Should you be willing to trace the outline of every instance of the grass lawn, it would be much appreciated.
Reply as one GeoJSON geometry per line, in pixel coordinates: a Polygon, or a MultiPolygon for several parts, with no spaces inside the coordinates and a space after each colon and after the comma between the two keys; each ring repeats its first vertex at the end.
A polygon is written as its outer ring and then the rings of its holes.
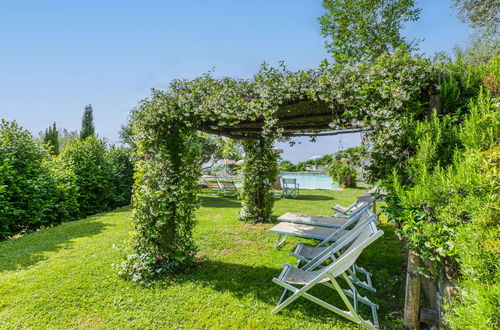
{"type": "MultiPolygon", "coordinates": [[[[200,264],[186,273],[160,280],[146,288],[119,278],[113,264],[121,263],[122,249],[132,229],[130,208],[124,208],[68,223],[0,243],[0,328],[151,328],[155,327],[184,328],[330,328],[340,329],[357,328],[354,324],[301,297],[277,315],[269,315],[281,293],[280,287],[272,282],[272,278],[279,275],[284,262],[296,263],[288,253],[298,240],[292,239],[280,250],[272,249],[277,236],[266,231],[271,225],[252,225],[238,221],[239,202],[235,199],[205,196],[197,215],[199,223],[195,231],[195,238],[199,245],[200,264]]],[[[403,259],[398,241],[390,224],[380,224],[386,234],[361,254],[359,264],[374,273],[373,278],[377,293],[361,292],[380,305],[379,316],[383,328],[399,327],[401,322],[388,316],[392,312],[400,312],[404,301],[403,279],[403,259]]],[[[326,215],[332,215],[330,208],[335,202],[347,206],[364,190],[350,189],[345,191],[304,191],[298,200],[277,200],[273,214],[277,216],[288,211],[326,215]]],[[[312,293],[343,307],[334,291],[322,286],[312,293]]]]}

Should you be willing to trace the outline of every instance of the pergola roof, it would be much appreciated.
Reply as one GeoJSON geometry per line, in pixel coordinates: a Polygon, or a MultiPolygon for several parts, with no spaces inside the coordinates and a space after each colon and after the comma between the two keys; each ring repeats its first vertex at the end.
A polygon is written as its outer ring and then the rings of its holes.
{"type": "Polygon", "coordinates": [[[136,125],[153,134],[162,126],[168,129],[174,125],[183,125],[207,133],[220,135],[236,139],[252,140],[274,132],[279,132],[278,136],[286,137],[332,135],[373,129],[374,125],[389,127],[394,118],[398,116],[404,104],[417,103],[428,100],[437,72],[426,60],[405,56],[386,56],[369,66],[362,64],[356,67],[348,67],[340,70],[336,68],[291,72],[284,67],[276,68],[265,66],[251,79],[215,78],[209,74],[190,80],[174,80],[167,91],[154,90],[151,98],[143,100],[135,112],[133,118],[136,125]]]}
{"type": "MultiPolygon", "coordinates": [[[[302,136],[310,136],[333,135],[363,131],[365,129],[351,127],[340,130],[335,130],[331,127],[331,123],[342,113],[339,110],[333,109],[326,104],[321,102],[309,101],[302,101],[280,106],[273,116],[277,119],[276,127],[282,129],[282,135],[287,137],[302,136]]],[[[257,118],[253,120],[245,120],[233,125],[220,125],[216,121],[204,120],[198,120],[198,130],[208,133],[220,135],[236,139],[255,139],[262,135],[262,128],[265,123],[264,118],[257,118]]]]}

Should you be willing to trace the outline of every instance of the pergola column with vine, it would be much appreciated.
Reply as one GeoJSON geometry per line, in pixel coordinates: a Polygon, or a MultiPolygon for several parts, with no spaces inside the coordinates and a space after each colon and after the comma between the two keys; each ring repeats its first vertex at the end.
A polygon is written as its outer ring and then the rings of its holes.
{"type": "Polygon", "coordinates": [[[274,202],[273,185],[276,179],[278,155],[272,150],[275,139],[284,137],[332,135],[358,131],[370,128],[374,133],[378,129],[388,130],[399,123],[393,117],[410,104],[421,104],[422,95],[436,76],[436,72],[425,60],[402,56],[386,56],[370,67],[362,65],[341,71],[331,68],[323,68],[319,71],[290,72],[284,68],[271,68],[264,66],[251,80],[217,79],[208,75],[189,81],[173,81],[168,91],[153,90],[151,98],[142,101],[132,114],[132,124],[138,159],[135,166],[135,180],[133,200],[133,219],[135,230],[133,252],[124,263],[121,273],[140,282],[189,267],[195,261],[196,245],[192,238],[196,210],[199,205],[198,183],[201,173],[199,162],[200,149],[197,130],[244,141],[245,161],[243,168],[243,179],[241,219],[252,223],[270,221],[274,202]]]}

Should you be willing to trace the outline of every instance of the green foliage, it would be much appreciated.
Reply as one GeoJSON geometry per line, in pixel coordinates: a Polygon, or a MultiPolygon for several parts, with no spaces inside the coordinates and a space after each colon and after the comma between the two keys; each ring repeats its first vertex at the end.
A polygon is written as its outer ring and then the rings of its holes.
{"type": "Polygon", "coordinates": [[[134,142],[137,147],[137,160],[135,164],[135,180],[133,196],[133,220],[135,231],[133,242],[133,251],[122,264],[121,274],[131,280],[141,282],[153,279],[164,274],[181,271],[193,265],[197,248],[192,238],[192,232],[196,222],[194,216],[199,203],[199,187],[197,182],[201,172],[200,158],[202,143],[199,135],[186,123],[177,117],[181,110],[177,107],[175,99],[167,99],[163,94],[155,92],[153,99],[143,101],[132,115],[134,142]],[[162,100],[166,102],[163,107],[157,108],[158,103],[162,100]]]}
{"type": "Polygon", "coordinates": [[[498,321],[495,312],[494,302],[499,291],[498,270],[499,261],[497,239],[500,234],[498,222],[500,215],[498,208],[500,201],[498,178],[500,163],[499,138],[500,134],[500,102],[487,93],[481,93],[470,102],[468,108],[469,114],[458,128],[448,116],[439,118],[436,112],[430,120],[416,124],[416,152],[406,165],[412,184],[404,183],[395,170],[392,182],[388,187],[390,192],[387,209],[389,218],[397,222],[399,226],[399,233],[408,243],[408,247],[418,253],[422,258],[433,260],[446,265],[447,275],[458,280],[461,290],[459,296],[448,305],[448,318],[453,328],[461,328],[469,322],[468,315],[475,313],[472,325],[489,324],[498,321]],[[481,283],[482,287],[479,291],[477,283],[481,283]]]}
{"type": "Polygon", "coordinates": [[[43,166],[43,160],[45,156],[45,151],[41,145],[36,142],[28,131],[24,130],[15,122],[9,122],[2,120],[0,127],[0,240],[24,230],[32,230],[41,226],[46,221],[44,217],[48,203],[47,198],[50,188],[50,177],[48,172],[43,166]]]}
{"type": "Polygon", "coordinates": [[[295,171],[295,165],[291,162],[287,160],[282,160],[284,161],[279,162],[278,167],[279,171],[284,172],[291,172],[295,171]]]}
{"type": "Polygon", "coordinates": [[[113,175],[113,168],[107,157],[106,143],[92,135],[83,140],[75,139],[60,153],[59,160],[62,168],[73,173],[78,191],[77,199],[79,206],[79,211],[81,215],[89,215],[108,210],[114,205],[115,193],[112,183],[113,175]]]}
{"type": "Polygon", "coordinates": [[[93,121],[93,109],[91,104],[85,106],[84,113],[82,119],[80,135],[80,139],[84,139],[90,136],[94,136],[95,134],[95,129],[93,121]]]}
{"type": "Polygon", "coordinates": [[[55,155],[59,154],[59,141],[58,136],[59,136],[58,132],[56,128],[56,123],[54,122],[52,126],[51,126],[47,129],[46,130],[43,136],[43,140],[44,144],[48,147],[50,154],[55,155]]]}
{"type": "Polygon", "coordinates": [[[475,65],[480,65],[489,61],[493,58],[500,56],[500,38],[483,31],[477,31],[470,36],[467,44],[463,47],[456,46],[454,50],[456,57],[465,63],[475,65]]]}
{"type": "Polygon", "coordinates": [[[332,54],[336,64],[342,65],[370,61],[383,54],[393,52],[399,48],[407,51],[413,49],[413,45],[407,42],[400,32],[404,22],[415,21],[419,18],[420,9],[414,9],[414,0],[323,0],[322,3],[327,12],[319,18],[323,37],[326,39],[326,45],[328,52],[332,54]]]}
{"type": "Polygon", "coordinates": [[[242,206],[240,214],[240,220],[246,221],[254,223],[259,222],[270,222],[272,210],[274,203],[274,185],[278,172],[277,162],[279,158],[279,154],[274,151],[273,146],[274,140],[270,137],[262,137],[258,140],[243,141],[243,145],[245,154],[245,161],[242,168],[243,172],[243,186],[241,194],[242,206]]]}
{"type": "Polygon", "coordinates": [[[352,188],[356,186],[356,182],[357,174],[355,167],[351,163],[349,159],[343,158],[344,159],[335,160],[328,166],[327,171],[328,175],[332,178],[333,181],[338,182],[342,188],[352,188]]]}
{"type": "Polygon", "coordinates": [[[498,38],[498,32],[500,32],[500,7],[497,0],[454,0],[454,6],[458,8],[459,14],[463,21],[469,23],[473,28],[485,30],[488,33],[498,38]]]}
{"type": "MultiPolygon", "coordinates": [[[[435,79],[436,87],[428,89],[429,99],[434,98],[434,102],[422,102],[415,99],[411,102],[407,102],[401,106],[399,116],[394,116],[392,120],[379,118],[377,120],[381,120],[375,131],[366,135],[366,141],[370,146],[370,156],[373,160],[369,168],[369,181],[373,182],[390,180],[391,173],[395,170],[404,184],[410,184],[412,175],[408,171],[407,160],[416,154],[416,142],[419,138],[416,126],[418,122],[429,118],[434,107],[438,108],[438,117],[447,116],[451,126],[457,126],[469,111],[468,99],[477,95],[484,84],[485,77],[490,74],[498,75],[500,60],[494,57],[490,62],[475,66],[458,61],[453,63],[447,60],[435,63],[429,68],[433,73],[442,72],[438,75],[430,74],[428,79],[435,79]]],[[[442,166],[450,163],[452,159],[450,154],[437,152],[443,156],[440,160],[442,166]]],[[[451,149],[456,142],[449,140],[451,149]]],[[[454,139],[453,136],[447,136],[447,139],[454,139]]]]}
{"type": "Polygon", "coordinates": [[[117,147],[113,145],[106,151],[106,156],[111,168],[111,175],[110,182],[113,189],[110,197],[111,201],[110,203],[112,207],[124,206],[130,204],[131,200],[133,182],[134,168],[131,160],[132,154],[131,148],[127,147],[117,147]]]}

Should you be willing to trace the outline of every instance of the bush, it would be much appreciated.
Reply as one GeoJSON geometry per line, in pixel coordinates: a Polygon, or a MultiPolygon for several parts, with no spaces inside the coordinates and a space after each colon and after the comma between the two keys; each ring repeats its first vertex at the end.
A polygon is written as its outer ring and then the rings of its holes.
{"type": "Polygon", "coordinates": [[[279,170],[279,171],[288,172],[293,172],[295,169],[295,165],[291,162],[287,160],[284,160],[280,162],[278,166],[279,170]]]}
{"type": "Polygon", "coordinates": [[[342,188],[351,188],[356,186],[356,181],[357,173],[354,167],[351,165],[349,160],[346,159],[334,160],[327,169],[327,173],[329,174],[333,181],[338,182],[342,188]]]}
{"type": "Polygon", "coordinates": [[[75,138],[63,149],[59,156],[60,168],[61,171],[68,171],[68,175],[73,176],[75,184],[78,188],[77,200],[79,207],[79,216],[85,216],[108,210],[116,205],[116,198],[113,194],[117,191],[113,185],[113,166],[107,156],[106,142],[93,136],[90,136],[83,140],[75,138]]]}
{"type": "Polygon", "coordinates": [[[23,129],[15,122],[9,122],[2,120],[0,127],[0,240],[24,230],[33,230],[48,222],[45,216],[50,202],[47,197],[51,195],[52,183],[49,172],[43,165],[43,160],[46,154],[41,144],[37,143],[29,132],[23,129]]]}
{"type": "Polygon", "coordinates": [[[133,165],[130,159],[132,152],[131,148],[111,146],[107,154],[108,161],[110,162],[111,168],[111,184],[113,188],[112,199],[112,206],[115,207],[127,205],[131,203],[132,188],[134,180],[133,177],[134,170],[133,165]]]}
{"type": "Polygon", "coordinates": [[[459,295],[447,305],[447,318],[453,328],[474,328],[471,324],[482,325],[499,323],[495,313],[495,303],[498,299],[500,288],[498,278],[498,244],[497,239],[500,234],[498,223],[500,216],[498,209],[500,201],[498,178],[498,170],[500,166],[500,149],[498,137],[500,132],[500,110],[498,100],[485,93],[481,94],[468,104],[470,113],[457,129],[447,117],[438,118],[436,114],[428,121],[417,125],[416,133],[419,137],[415,155],[408,161],[408,170],[412,177],[413,185],[405,185],[396,174],[390,187],[388,215],[400,225],[399,234],[407,240],[409,248],[417,252],[422,258],[436,261],[447,266],[446,275],[457,281],[460,287],[459,295]],[[450,141],[459,141],[459,145],[451,149],[450,141]],[[443,155],[450,155],[448,163],[444,163],[443,155]],[[473,320],[468,318],[474,313],[473,320]]]}

